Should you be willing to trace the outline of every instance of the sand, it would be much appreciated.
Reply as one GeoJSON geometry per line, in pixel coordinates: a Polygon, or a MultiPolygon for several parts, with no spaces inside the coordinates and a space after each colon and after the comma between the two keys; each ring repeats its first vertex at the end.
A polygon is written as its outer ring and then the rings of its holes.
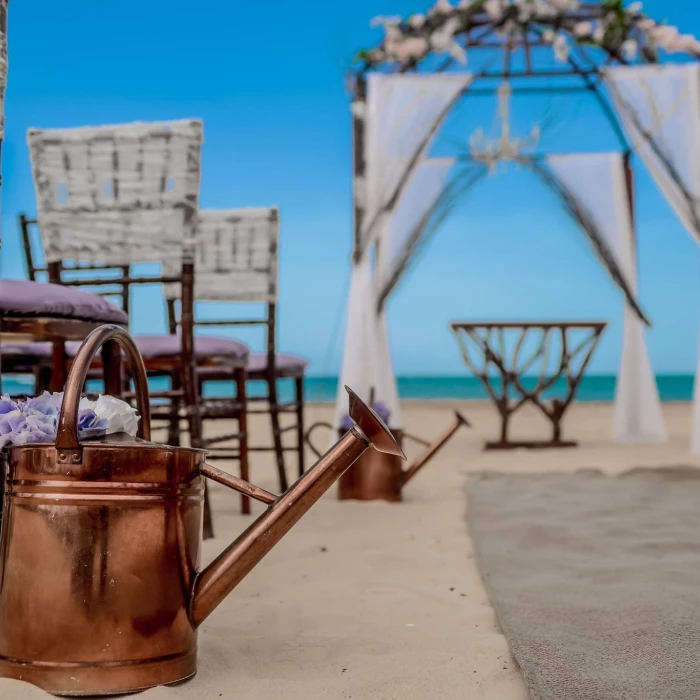
{"type": "MultiPolygon", "coordinates": [[[[670,404],[663,406],[671,440],[662,446],[614,446],[609,441],[612,407],[601,403],[573,405],[565,424],[565,436],[580,440],[579,448],[546,451],[482,452],[482,441],[497,434],[497,416],[488,403],[406,402],[404,412],[405,429],[430,439],[452,422],[452,409],[459,407],[475,425],[458,433],[440,455],[406,487],[403,504],[338,502],[332,489],[205,622],[200,632],[199,675],[181,686],[156,688],[139,695],[144,700],[211,698],[310,700],[354,699],[361,700],[450,700],[455,699],[526,700],[528,694],[480,580],[464,518],[466,504],[463,481],[469,471],[564,471],[593,466],[613,474],[635,466],[700,464],[688,456],[690,405],[670,404]]],[[[239,499],[218,485],[212,490],[217,538],[204,544],[205,560],[209,560],[250,521],[238,513],[239,499]]],[[[0,680],[0,698],[45,698],[47,694],[21,682],[0,680]]],[[[276,490],[272,462],[258,453],[253,458],[253,480],[264,488],[276,490]]],[[[547,427],[533,410],[516,423],[517,435],[546,435],[547,427]]],[[[310,405],[308,422],[331,417],[331,406],[310,405]]],[[[257,439],[264,439],[262,423],[252,426],[257,439]]]]}

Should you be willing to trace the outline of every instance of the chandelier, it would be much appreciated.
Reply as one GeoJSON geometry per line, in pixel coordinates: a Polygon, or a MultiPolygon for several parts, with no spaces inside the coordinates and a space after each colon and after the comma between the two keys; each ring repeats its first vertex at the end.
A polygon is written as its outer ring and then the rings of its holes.
{"type": "Polygon", "coordinates": [[[469,138],[469,146],[472,159],[486,164],[493,173],[499,161],[520,161],[524,151],[531,150],[537,146],[540,136],[540,130],[538,125],[534,126],[530,135],[523,139],[517,139],[511,138],[510,123],[510,100],[512,92],[509,82],[504,81],[497,90],[499,104],[498,108],[501,125],[501,136],[496,140],[491,140],[486,137],[482,128],[478,128],[469,138]]]}

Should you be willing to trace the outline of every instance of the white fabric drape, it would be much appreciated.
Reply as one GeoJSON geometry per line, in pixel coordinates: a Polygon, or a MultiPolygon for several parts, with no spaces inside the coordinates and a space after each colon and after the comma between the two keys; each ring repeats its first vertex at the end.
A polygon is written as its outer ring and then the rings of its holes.
{"type": "MultiPolygon", "coordinates": [[[[637,275],[634,228],[623,159],[619,153],[592,153],[551,156],[548,160],[553,173],[585,212],[609,246],[619,270],[633,294],[637,295],[637,275]]],[[[622,353],[616,388],[613,429],[613,441],[620,443],[647,443],[664,442],[667,438],[656,381],[650,363],[644,337],[644,325],[632,308],[626,302],[624,313],[622,353]]]]}
{"type": "Polygon", "coordinates": [[[390,216],[380,238],[377,257],[376,282],[379,290],[384,289],[401,270],[410,251],[414,237],[420,235],[426,219],[432,211],[444,190],[450,173],[455,163],[455,158],[433,158],[424,160],[418,164],[406,185],[402,195],[390,216]]]}
{"type": "MultiPolygon", "coordinates": [[[[700,66],[696,63],[680,65],[620,67],[605,71],[606,82],[628,137],[649,170],[660,189],[689,233],[700,244],[700,66]]],[[[700,454],[700,353],[699,349],[691,427],[691,453],[700,454]]]]}
{"type": "MultiPolygon", "coordinates": [[[[385,312],[377,316],[376,298],[378,290],[370,255],[374,241],[382,241],[394,214],[404,198],[406,187],[429,147],[431,140],[456,99],[471,84],[472,76],[466,72],[457,75],[433,74],[428,75],[372,74],[368,77],[367,107],[364,111],[365,129],[365,179],[354,182],[355,200],[364,203],[363,222],[355,252],[358,256],[351,277],[342,368],[336,402],[335,427],[347,412],[346,383],[366,401],[373,386],[376,399],[386,404],[391,412],[391,428],[401,427],[400,409],[395,377],[392,369],[385,312]]],[[[405,224],[411,231],[418,222],[409,220],[404,213],[405,224]]],[[[418,209],[415,216],[423,216],[418,209]]]]}
{"type": "Polygon", "coordinates": [[[633,147],[642,159],[662,191],[691,235],[700,243],[700,65],[694,63],[685,65],[619,67],[605,71],[605,79],[623,125],[633,147]]]}
{"type": "MultiPolygon", "coordinates": [[[[366,254],[352,268],[349,293],[343,359],[336,400],[336,407],[333,425],[336,429],[348,410],[348,400],[344,385],[350,386],[364,401],[368,398],[372,384],[373,374],[371,367],[371,354],[368,347],[374,336],[369,323],[369,311],[374,305],[374,293],[370,255],[366,254]]],[[[330,443],[335,442],[335,435],[330,443]]]]}
{"type": "Polygon", "coordinates": [[[366,250],[374,237],[380,236],[384,226],[383,221],[390,212],[385,210],[395,197],[411,167],[426,148],[432,136],[456,99],[471,83],[472,77],[470,73],[417,75],[395,74],[371,74],[368,79],[367,105],[365,126],[366,204],[359,245],[361,253],[366,250]]]}

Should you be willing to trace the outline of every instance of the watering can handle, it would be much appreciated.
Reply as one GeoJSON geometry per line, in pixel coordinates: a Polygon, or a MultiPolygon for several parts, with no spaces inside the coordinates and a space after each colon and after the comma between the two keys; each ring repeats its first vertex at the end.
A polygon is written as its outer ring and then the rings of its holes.
{"type": "Polygon", "coordinates": [[[74,455],[79,455],[80,449],[78,437],[78,414],[82,388],[86,380],[88,371],[95,355],[104,343],[112,340],[117,341],[127,355],[132,376],[134,380],[137,405],[140,416],[138,436],[146,441],[151,439],[149,398],[146,372],[141,355],[129,333],[121,327],[113,325],[103,325],[91,332],[81,346],[76,355],[67,379],[58,424],[56,440],[56,447],[59,454],[59,461],[80,461],[80,457],[76,460],[74,455]]]}
{"type": "Polygon", "coordinates": [[[319,427],[325,427],[332,430],[333,426],[329,423],[322,421],[312,424],[308,429],[304,437],[305,442],[316,456],[318,458],[322,457],[322,453],[318,450],[316,448],[311,441],[311,435],[314,430],[319,427]]]}

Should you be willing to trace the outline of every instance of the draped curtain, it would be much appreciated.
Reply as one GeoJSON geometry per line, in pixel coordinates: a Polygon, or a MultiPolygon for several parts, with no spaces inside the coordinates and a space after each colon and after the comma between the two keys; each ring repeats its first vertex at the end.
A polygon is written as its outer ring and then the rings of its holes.
{"type": "MultiPolygon", "coordinates": [[[[634,148],[644,162],[662,192],[694,240],[700,244],[700,64],[692,63],[679,65],[619,67],[604,71],[605,81],[618,112],[623,126],[634,148]]],[[[700,351],[696,376],[692,423],[691,452],[700,455],[700,351]]]]}
{"type": "MultiPolygon", "coordinates": [[[[618,153],[590,153],[550,156],[548,162],[553,174],[573,198],[597,233],[607,244],[609,253],[625,283],[636,298],[637,292],[637,275],[634,224],[631,200],[632,193],[628,185],[623,157],[618,153]]],[[[664,442],[667,438],[657,386],[649,359],[644,336],[644,324],[630,304],[625,301],[622,352],[616,388],[613,429],[613,441],[620,443],[647,443],[664,442]]]]}
{"type": "MultiPolygon", "coordinates": [[[[425,157],[433,137],[459,95],[467,88],[473,78],[470,74],[438,75],[371,74],[368,79],[367,105],[364,111],[365,157],[365,181],[354,181],[355,201],[364,211],[356,239],[349,297],[343,360],[338,390],[334,425],[338,426],[347,411],[347,400],[342,386],[349,385],[364,399],[368,399],[370,390],[374,386],[376,400],[387,403],[392,413],[391,428],[401,428],[397,390],[391,362],[385,313],[377,314],[377,287],[371,253],[372,245],[379,240],[379,247],[396,211],[407,211],[401,204],[405,197],[414,171],[425,157]]],[[[423,207],[415,207],[415,216],[422,217],[430,203],[426,201],[423,207]]],[[[416,223],[404,218],[407,227],[413,228],[416,223]]]]}

